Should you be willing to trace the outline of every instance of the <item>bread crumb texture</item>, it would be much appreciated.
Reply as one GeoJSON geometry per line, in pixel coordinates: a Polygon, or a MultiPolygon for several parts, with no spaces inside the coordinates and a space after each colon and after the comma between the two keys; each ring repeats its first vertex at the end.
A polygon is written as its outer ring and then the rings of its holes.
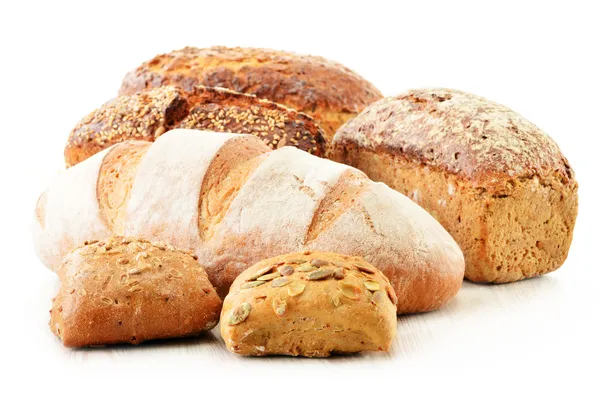
{"type": "Polygon", "coordinates": [[[123,343],[138,344],[147,340],[196,335],[217,325],[222,303],[194,254],[176,249],[167,244],[153,244],[145,240],[123,237],[113,237],[105,240],[88,242],[68,255],[58,273],[61,280],[61,287],[53,302],[51,313],[50,328],[67,347],[77,347],[123,343]]]}
{"type": "Polygon", "coordinates": [[[369,104],[383,97],[373,85],[345,66],[321,57],[297,54],[269,49],[215,47],[203,48],[186,47],[167,54],[159,55],[127,74],[120,89],[120,94],[131,94],[149,88],[167,85],[176,85],[190,92],[196,84],[215,87],[223,87],[239,92],[252,94],[293,108],[312,116],[325,130],[326,138],[331,139],[339,126],[356,115],[369,104]]]}
{"type": "Polygon", "coordinates": [[[368,108],[358,117],[341,128],[334,140],[333,158],[363,170],[371,179],[384,182],[407,196],[430,212],[456,240],[465,255],[467,279],[478,282],[509,282],[544,274],[560,267],[567,257],[577,213],[577,184],[572,169],[555,142],[530,122],[508,108],[471,94],[449,89],[412,90],[406,94],[382,100],[368,108]]]}
{"type": "Polygon", "coordinates": [[[396,334],[396,295],[387,278],[377,269],[360,258],[333,253],[305,251],[275,257],[255,264],[238,276],[224,302],[221,318],[221,333],[229,350],[237,354],[254,356],[279,355],[325,357],[335,353],[351,353],[365,351],[388,351],[396,334]]]}

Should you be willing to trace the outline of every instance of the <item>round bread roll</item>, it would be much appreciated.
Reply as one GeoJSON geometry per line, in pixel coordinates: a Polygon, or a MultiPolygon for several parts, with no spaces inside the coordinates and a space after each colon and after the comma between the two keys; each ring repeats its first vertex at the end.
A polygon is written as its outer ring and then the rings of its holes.
{"type": "Polygon", "coordinates": [[[76,347],[122,343],[138,344],[146,340],[196,335],[217,325],[222,303],[195,255],[175,249],[171,245],[153,244],[145,240],[117,237],[112,237],[102,241],[88,242],[68,255],[58,272],[62,285],[53,302],[51,313],[50,328],[67,347],[76,347]]]}
{"type": "Polygon", "coordinates": [[[369,104],[381,98],[382,94],[370,83],[351,70],[340,64],[321,57],[302,55],[268,49],[215,47],[199,49],[191,46],[179,50],[157,56],[126,75],[120,90],[120,94],[131,94],[149,88],[167,85],[176,85],[191,91],[196,84],[226,88],[240,92],[252,94],[294,108],[311,116],[325,129],[326,137],[330,141],[339,126],[356,115],[369,104]]]}
{"type": "Polygon", "coordinates": [[[64,152],[66,165],[70,167],[115,144],[129,140],[153,141],[166,132],[178,128],[256,135],[272,149],[288,146],[293,146],[319,157],[324,157],[329,149],[323,131],[309,116],[286,107],[254,96],[240,93],[225,89],[195,86],[186,91],[179,87],[165,86],[130,95],[122,95],[106,103],[88,115],[77,124],[70,134],[64,152]]]}
{"type": "Polygon", "coordinates": [[[307,252],[287,254],[262,261],[250,267],[236,279],[224,301],[221,318],[221,333],[229,350],[237,354],[251,356],[280,355],[323,357],[336,353],[353,353],[363,351],[388,351],[395,336],[397,324],[396,313],[397,298],[387,278],[377,269],[359,257],[353,257],[334,253],[305,251],[307,252]]]}

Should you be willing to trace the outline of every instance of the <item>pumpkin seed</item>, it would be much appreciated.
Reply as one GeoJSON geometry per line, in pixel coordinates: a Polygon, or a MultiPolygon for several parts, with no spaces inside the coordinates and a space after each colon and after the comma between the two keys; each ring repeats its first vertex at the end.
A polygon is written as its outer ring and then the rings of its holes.
{"type": "Polygon", "coordinates": [[[364,286],[370,291],[378,291],[380,287],[378,282],[369,280],[364,282],[364,286]]]}
{"type": "Polygon", "coordinates": [[[334,307],[338,307],[342,305],[341,297],[339,293],[335,293],[332,297],[331,295],[331,300],[334,307]]]}
{"type": "Polygon", "coordinates": [[[288,284],[292,281],[290,278],[284,277],[281,277],[274,279],[271,285],[271,287],[280,287],[284,286],[288,284]]]}
{"type": "Polygon", "coordinates": [[[375,292],[371,298],[371,302],[374,304],[381,304],[384,302],[385,298],[385,294],[383,291],[379,290],[375,292]]]}
{"type": "Polygon", "coordinates": [[[286,266],[283,266],[278,269],[280,274],[284,276],[288,276],[294,273],[294,268],[288,265],[284,265],[286,266]]]}
{"type": "Polygon", "coordinates": [[[316,259],[312,259],[310,262],[311,265],[317,267],[321,267],[325,265],[327,265],[330,263],[327,261],[323,260],[315,258],[316,259]]]}
{"type": "Polygon", "coordinates": [[[285,300],[280,299],[279,297],[275,297],[272,304],[275,314],[280,317],[284,316],[287,308],[287,304],[285,300]]]}
{"type": "Polygon", "coordinates": [[[288,292],[289,296],[294,297],[299,295],[302,294],[305,289],[306,285],[306,283],[299,281],[294,281],[288,285],[288,292]]]}
{"type": "Polygon", "coordinates": [[[296,271],[301,272],[308,272],[313,271],[318,269],[308,264],[304,264],[296,268],[296,271]]]}
{"type": "Polygon", "coordinates": [[[291,264],[302,264],[307,262],[307,259],[298,258],[296,259],[290,259],[286,261],[286,263],[291,264]]]}
{"type": "Polygon", "coordinates": [[[257,281],[269,281],[281,276],[279,272],[274,272],[272,273],[263,275],[257,278],[257,281]]]}
{"type": "Polygon", "coordinates": [[[358,300],[361,293],[362,292],[359,286],[355,285],[351,283],[345,282],[341,281],[338,286],[342,294],[348,298],[355,300],[358,300]]]}
{"type": "Polygon", "coordinates": [[[246,281],[250,281],[255,280],[260,277],[270,272],[273,268],[273,266],[271,265],[269,265],[258,270],[249,277],[246,281]]]}
{"type": "Polygon", "coordinates": [[[340,267],[351,270],[352,268],[353,267],[349,264],[344,262],[336,261],[331,262],[336,266],[340,267]]]}
{"type": "Polygon", "coordinates": [[[343,279],[345,276],[346,272],[343,268],[337,267],[339,268],[336,268],[333,275],[335,279],[343,279]]]}
{"type": "Polygon", "coordinates": [[[252,282],[247,282],[241,285],[240,288],[241,289],[248,289],[256,287],[266,283],[266,281],[250,281],[252,282]]]}
{"type": "Polygon", "coordinates": [[[248,302],[243,302],[232,311],[231,312],[228,320],[228,324],[232,326],[244,322],[249,315],[251,310],[251,306],[248,302]]]}
{"type": "Polygon", "coordinates": [[[307,275],[307,279],[312,281],[317,280],[321,280],[326,279],[332,276],[334,272],[334,270],[330,268],[322,268],[315,271],[311,272],[307,275]]]}

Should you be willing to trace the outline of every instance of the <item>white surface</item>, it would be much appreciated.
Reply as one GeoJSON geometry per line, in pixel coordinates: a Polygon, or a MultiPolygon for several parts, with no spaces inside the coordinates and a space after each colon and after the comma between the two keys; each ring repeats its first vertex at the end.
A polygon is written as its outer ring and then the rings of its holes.
{"type": "Polygon", "coordinates": [[[0,6],[2,143],[1,148],[2,183],[0,231],[2,239],[2,300],[0,397],[12,397],[34,392],[40,395],[91,396],[175,396],[179,393],[193,396],[266,395],[356,395],[419,396],[433,391],[446,395],[598,396],[598,284],[600,279],[598,173],[600,94],[600,65],[598,61],[599,15],[592,2],[569,1],[563,4],[512,2],[457,4],[413,1],[392,6],[370,0],[336,7],[325,2],[277,2],[274,7],[250,0],[238,6],[215,0],[181,5],[175,1],[132,5],[80,2],[68,6],[54,2],[3,2],[0,6]],[[33,253],[28,228],[36,198],[62,163],[62,149],[69,131],[80,118],[116,94],[124,73],[156,54],[187,45],[206,46],[219,44],[268,47],[321,55],[341,62],[368,78],[388,96],[412,87],[445,86],[473,92],[516,109],[555,138],[572,164],[580,184],[580,211],[571,252],[564,267],[550,276],[503,286],[485,286],[466,283],[456,299],[444,309],[430,314],[399,317],[398,336],[391,352],[322,360],[238,358],[225,350],[217,331],[198,339],[131,347],[88,350],[65,350],[48,330],[50,300],[57,288],[57,278],[40,264],[33,253]]]}

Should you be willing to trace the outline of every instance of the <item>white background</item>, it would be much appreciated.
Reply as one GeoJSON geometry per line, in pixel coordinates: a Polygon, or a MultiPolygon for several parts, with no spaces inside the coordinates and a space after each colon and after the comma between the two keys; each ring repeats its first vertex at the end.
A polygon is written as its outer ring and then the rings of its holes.
{"type": "Polygon", "coordinates": [[[433,393],[464,396],[533,395],[599,396],[598,285],[600,278],[598,188],[600,93],[600,14],[592,2],[567,1],[563,4],[520,2],[379,2],[370,0],[337,3],[282,0],[268,4],[250,0],[239,4],[217,0],[182,3],[170,0],[158,3],[94,2],[2,2],[0,9],[0,63],[1,161],[0,230],[2,241],[0,285],[1,304],[0,396],[11,397],[33,392],[41,395],[100,396],[249,395],[421,396],[433,393]],[[508,285],[489,286],[466,283],[456,299],[442,310],[427,314],[399,317],[398,338],[389,354],[370,354],[328,359],[244,359],[227,352],[217,330],[201,338],[132,347],[80,350],[66,350],[48,329],[50,301],[58,287],[57,278],[39,263],[33,252],[28,230],[34,203],[51,176],[63,166],[62,150],[69,132],[78,120],[116,94],[125,73],[157,54],[187,45],[202,47],[216,45],[268,47],[324,56],[345,64],[375,84],[387,96],[412,88],[442,85],[473,92],[509,106],[533,121],[558,142],[575,170],[580,186],[580,210],[570,255],[564,267],[548,276],[508,285]]]}

